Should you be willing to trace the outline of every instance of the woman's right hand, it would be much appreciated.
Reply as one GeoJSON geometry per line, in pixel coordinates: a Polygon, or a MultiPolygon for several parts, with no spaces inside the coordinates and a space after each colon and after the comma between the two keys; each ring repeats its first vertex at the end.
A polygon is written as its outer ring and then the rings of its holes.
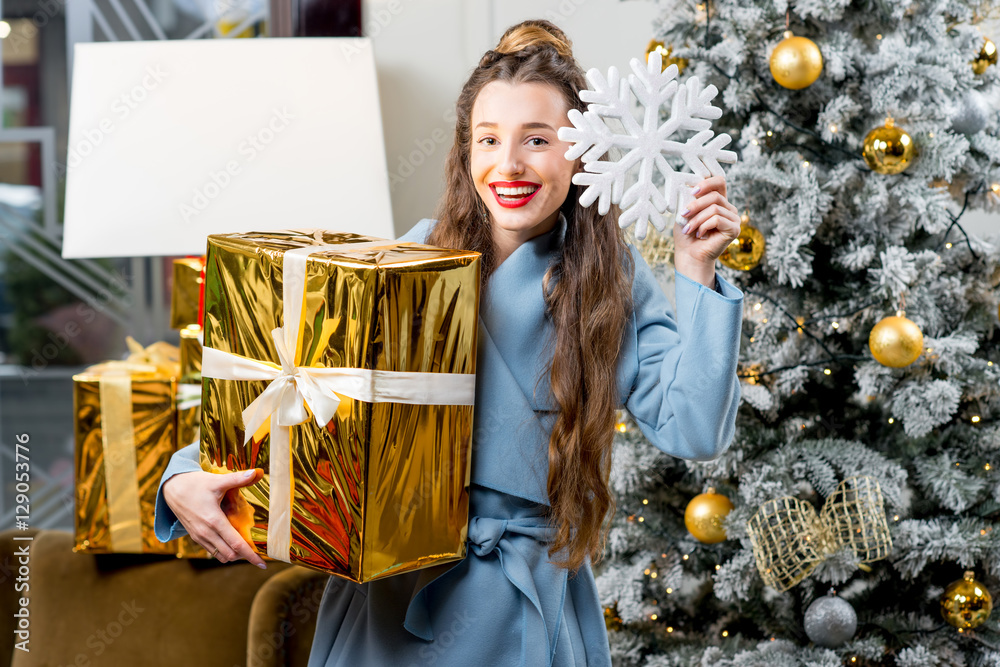
{"type": "Polygon", "coordinates": [[[184,526],[191,538],[211,554],[218,548],[217,559],[224,563],[243,558],[263,569],[267,567],[263,560],[232,525],[221,507],[222,502],[228,491],[253,484],[263,477],[263,469],[222,474],[200,471],[180,473],[169,478],[164,484],[162,489],[166,503],[184,526]]]}

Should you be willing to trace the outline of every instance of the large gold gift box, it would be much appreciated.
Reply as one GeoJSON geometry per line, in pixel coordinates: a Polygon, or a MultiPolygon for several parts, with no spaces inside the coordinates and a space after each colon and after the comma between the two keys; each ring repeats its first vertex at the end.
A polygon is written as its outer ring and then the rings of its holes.
{"type": "Polygon", "coordinates": [[[180,375],[177,387],[177,412],[178,420],[177,438],[179,448],[198,441],[201,416],[201,384],[202,328],[197,326],[189,326],[180,331],[180,375]]]}
{"type": "Polygon", "coordinates": [[[75,454],[75,551],[94,553],[137,553],[172,554],[182,557],[209,558],[208,554],[187,536],[162,544],[154,534],[155,501],[161,477],[177,447],[175,397],[178,372],[177,347],[159,342],[144,349],[130,339],[129,344],[133,351],[128,361],[113,361],[95,365],[74,376],[75,454]]]}
{"type": "Polygon", "coordinates": [[[222,503],[234,526],[258,552],[272,559],[295,563],[361,583],[465,557],[466,546],[480,272],[478,253],[315,230],[209,235],[206,275],[201,450],[203,469],[222,473],[260,467],[265,473],[261,481],[234,491],[222,503]]]}
{"type": "Polygon", "coordinates": [[[200,326],[200,308],[205,257],[186,257],[174,259],[173,264],[170,317],[171,328],[182,329],[190,325],[200,326]]]}

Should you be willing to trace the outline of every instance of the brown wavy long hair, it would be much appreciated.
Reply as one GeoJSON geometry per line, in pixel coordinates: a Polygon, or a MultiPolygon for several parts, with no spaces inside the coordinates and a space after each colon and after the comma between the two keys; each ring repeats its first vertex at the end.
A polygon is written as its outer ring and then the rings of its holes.
{"type": "MultiPolygon", "coordinates": [[[[617,208],[601,216],[596,207],[584,208],[579,205],[577,187],[573,184],[561,209],[567,221],[563,247],[543,280],[547,313],[554,325],[553,356],[547,371],[558,414],[550,437],[547,485],[551,519],[556,534],[549,546],[549,557],[559,554],[557,564],[575,571],[589,558],[599,560],[606,535],[605,518],[615,505],[608,485],[615,413],[619,403],[616,387],[616,370],[626,324],[631,312],[632,259],[617,221],[617,208]]],[[[446,188],[438,213],[438,221],[427,241],[433,245],[480,251],[484,288],[498,263],[488,213],[475,188],[470,172],[471,116],[474,103],[482,88],[493,81],[548,84],[560,92],[568,108],[584,109],[577,93],[587,85],[584,73],[573,57],[571,44],[562,31],[546,20],[526,21],[507,30],[494,50],[487,51],[463,88],[456,104],[457,118],[454,142],[446,163],[446,188]]]]}

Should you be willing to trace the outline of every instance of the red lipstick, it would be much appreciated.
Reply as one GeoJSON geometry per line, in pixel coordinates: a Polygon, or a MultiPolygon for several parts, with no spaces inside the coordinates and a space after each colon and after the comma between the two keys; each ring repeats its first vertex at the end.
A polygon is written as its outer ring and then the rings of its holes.
{"type": "Polygon", "coordinates": [[[505,181],[497,181],[489,184],[490,189],[493,193],[498,204],[506,208],[517,208],[525,205],[541,190],[541,185],[537,183],[522,181],[507,182],[505,181]],[[503,199],[496,189],[497,187],[504,188],[531,187],[537,188],[529,194],[516,199],[503,199]]]}

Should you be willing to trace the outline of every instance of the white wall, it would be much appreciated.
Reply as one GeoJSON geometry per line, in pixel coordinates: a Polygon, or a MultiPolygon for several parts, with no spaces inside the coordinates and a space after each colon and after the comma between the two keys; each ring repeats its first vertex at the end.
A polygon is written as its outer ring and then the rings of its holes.
{"type": "Polygon", "coordinates": [[[443,188],[444,161],[453,138],[452,112],[461,87],[483,53],[493,47],[507,27],[527,18],[547,18],[562,28],[574,43],[575,54],[583,67],[604,69],[613,64],[624,70],[632,57],[641,57],[652,34],[652,22],[658,11],[653,0],[407,0],[364,0],[364,34],[372,38],[377,66],[394,218],[397,235],[405,232],[420,218],[432,216],[443,188]]]}

